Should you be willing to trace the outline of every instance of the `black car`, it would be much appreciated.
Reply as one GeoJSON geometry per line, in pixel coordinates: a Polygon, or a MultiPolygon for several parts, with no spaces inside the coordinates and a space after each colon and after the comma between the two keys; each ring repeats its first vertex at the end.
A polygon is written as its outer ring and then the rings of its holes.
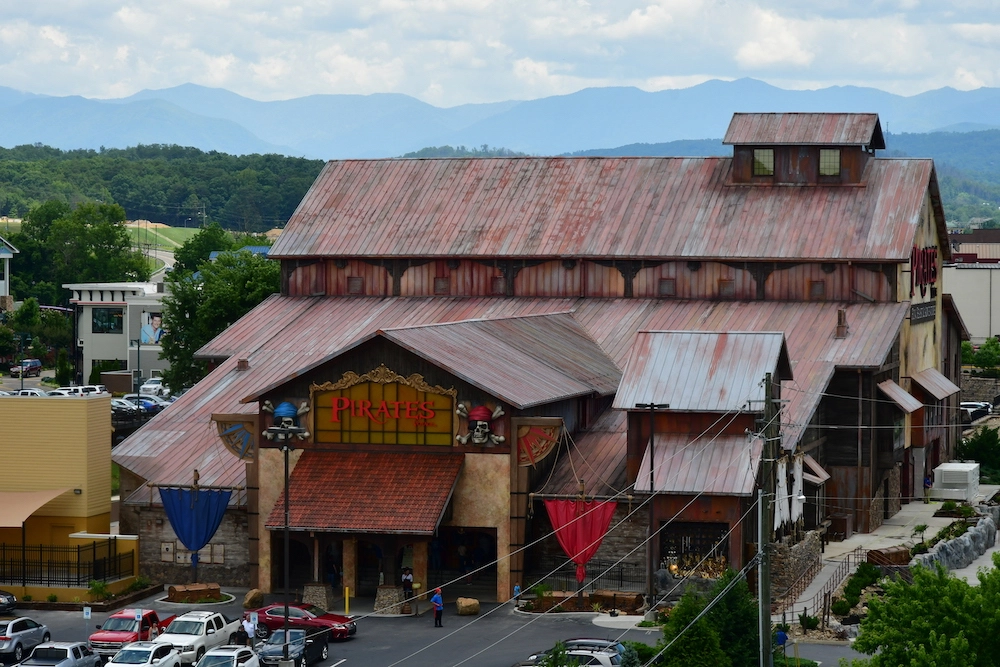
{"type": "MultiPolygon", "coordinates": [[[[326,660],[329,655],[325,632],[307,636],[307,631],[303,629],[289,629],[288,658],[294,663],[295,667],[305,667],[313,663],[326,660]]],[[[261,645],[258,650],[259,661],[262,665],[276,666],[283,660],[284,644],[284,629],[274,631],[265,643],[261,645]]]]}
{"type": "Polygon", "coordinates": [[[17,599],[14,595],[6,591],[0,591],[0,613],[7,613],[12,611],[16,608],[17,599]]]}

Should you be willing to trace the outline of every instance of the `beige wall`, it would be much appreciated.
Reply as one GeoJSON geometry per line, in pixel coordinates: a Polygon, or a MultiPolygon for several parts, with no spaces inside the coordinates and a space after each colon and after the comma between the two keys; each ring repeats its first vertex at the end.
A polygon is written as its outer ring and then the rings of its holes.
{"type": "Polygon", "coordinates": [[[987,339],[1000,334],[1000,264],[959,264],[945,267],[944,276],[947,292],[952,295],[963,321],[968,329],[972,344],[981,344],[987,339]]]}
{"type": "MultiPolygon", "coordinates": [[[[257,448],[258,462],[259,487],[258,496],[259,500],[257,517],[259,538],[258,555],[259,588],[266,593],[271,592],[272,569],[271,532],[264,526],[284,487],[284,454],[280,449],[268,448],[257,448]]],[[[289,454],[289,474],[290,476],[302,453],[302,450],[292,450],[289,454]]]]}
{"type": "Polygon", "coordinates": [[[443,525],[488,528],[495,528],[497,535],[497,600],[506,600],[511,590],[509,559],[510,539],[510,457],[501,455],[467,453],[462,471],[457,483],[452,501],[453,513],[451,520],[443,525]]]}

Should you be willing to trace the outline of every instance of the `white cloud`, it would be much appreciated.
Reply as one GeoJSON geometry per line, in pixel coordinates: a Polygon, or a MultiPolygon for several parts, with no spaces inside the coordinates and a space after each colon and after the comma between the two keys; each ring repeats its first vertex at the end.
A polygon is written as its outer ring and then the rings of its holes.
{"type": "Polygon", "coordinates": [[[828,0],[818,4],[795,0],[349,0],[173,0],[91,0],[86,3],[0,5],[0,85],[49,94],[107,97],[190,82],[223,87],[256,99],[279,99],[319,93],[402,92],[442,105],[534,97],[571,92],[587,86],[634,85],[649,90],[692,85],[713,78],[730,79],[749,75],[791,89],[851,84],[910,94],[946,85],[962,88],[1000,84],[1000,4],[990,0],[951,0],[946,4],[909,0],[828,0]]]}

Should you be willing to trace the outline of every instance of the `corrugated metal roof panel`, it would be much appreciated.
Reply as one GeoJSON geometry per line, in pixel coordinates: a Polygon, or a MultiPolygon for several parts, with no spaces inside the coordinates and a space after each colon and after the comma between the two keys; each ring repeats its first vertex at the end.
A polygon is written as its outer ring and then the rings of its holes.
{"type": "Polygon", "coordinates": [[[797,112],[793,113],[734,113],[722,143],[738,145],[811,145],[866,146],[881,149],[885,148],[878,116],[874,113],[822,113],[797,112]]]}
{"type": "Polygon", "coordinates": [[[579,492],[578,480],[583,480],[585,493],[589,496],[612,496],[625,491],[628,485],[625,454],[627,427],[627,412],[616,410],[606,410],[589,430],[577,435],[567,454],[563,453],[552,472],[551,478],[537,491],[541,493],[564,494],[575,494],[579,492]]]}
{"type": "Polygon", "coordinates": [[[882,382],[877,385],[879,389],[903,410],[908,414],[910,414],[923,407],[921,402],[914,397],[892,380],[891,379],[882,382]]]}
{"type": "MultiPolygon", "coordinates": [[[[655,458],[654,477],[655,492],[669,494],[691,494],[748,496],[753,493],[762,453],[762,439],[744,436],[692,437],[685,434],[657,434],[654,439],[655,458]]],[[[635,487],[636,492],[650,492],[649,470],[650,462],[648,445],[640,465],[635,487]]]]}
{"type": "Polygon", "coordinates": [[[475,159],[336,161],[323,170],[268,255],[273,258],[332,257],[599,258],[907,261],[932,173],[932,160],[872,159],[859,186],[774,187],[730,184],[731,158],[498,158],[475,159]]]}
{"type": "Polygon", "coordinates": [[[743,332],[689,331],[638,332],[612,407],[631,411],[638,404],[667,403],[670,411],[697,412],[727,412],[745,409],[749,402],[760,405],[766,395],[762,382],[766,373],[774,373],[774,381],[791,380],[788,357],[783,334],[779,332],[743,332]]]}
{"type": "Polygon", "coordinates": [[[920,371],[912,375],[912,380],[939,400],[943,400],[950,396],[960,392],[960,388],[954,384],[945,376],[934,368],[929,368],[920,371]]]}

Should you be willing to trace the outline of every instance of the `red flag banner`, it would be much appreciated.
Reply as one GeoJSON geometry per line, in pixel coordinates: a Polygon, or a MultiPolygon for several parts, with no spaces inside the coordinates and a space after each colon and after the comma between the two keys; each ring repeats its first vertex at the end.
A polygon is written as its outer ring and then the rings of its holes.
{"type": "Polygon", "coordinates": [[[577,566],[576,577],[579,584],[583,584],[586,574],[585,565],[596,553],[608,529],[617,505],[614,501],[546,500],[544,502],[550,521],[555,529],[557,539],[564,551],[577,566]]]}

